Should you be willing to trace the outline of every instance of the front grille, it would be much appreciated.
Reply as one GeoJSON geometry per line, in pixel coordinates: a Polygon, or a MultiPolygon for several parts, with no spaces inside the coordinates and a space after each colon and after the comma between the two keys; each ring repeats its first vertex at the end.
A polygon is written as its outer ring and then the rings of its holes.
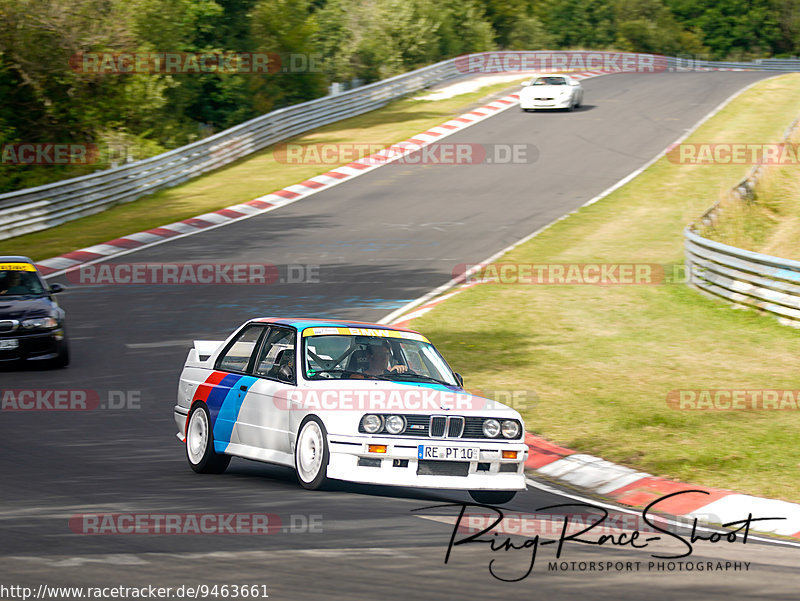
{"type": "Polygon", "coordinates": [[[465,421],[463,417],[450,417],[448,423],[448,429],[447,438],[460,438],[464,430],[465,421]]]}
{"type": "Polygon", "coordinates": [[[499,472],[503,473],[508,472],[517,472],[518,470],[519,465],[517,464],[506,463],[500,465],[499,472]]]}
{"type": "Polygon", "coordinates": [[[426,460],[418,460],[417,475],[430,475],[453,476],[466,477],[469,472],[469,462],[448,461],[426,460]]]}
{"type": "Polygon", "coordinates": [[[435,416],[430,418],[430,437],[440,438],[444,436],[446,427],[447,418],[442,416],[435,416]]]}

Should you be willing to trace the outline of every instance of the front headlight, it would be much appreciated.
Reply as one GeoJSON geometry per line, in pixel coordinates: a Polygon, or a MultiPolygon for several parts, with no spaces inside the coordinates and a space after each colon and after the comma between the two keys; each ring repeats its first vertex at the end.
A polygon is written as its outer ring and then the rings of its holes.
{"type": "Polygon", "coordinates": [[[385,425],[386,429],[389,434],[399,434],[405,430],[406,425],[406,421],[402,416],[396,415],[392,415],[386,418],[385,425]]]}
{"type": "Polygon", "coordinates": [[[373,434],[378,432],[382,429],[383,425],[383,421],[381,417],[373,414],[370,414],[365,416],[362,420],[362,425],[364,429],[367,433],[373,434]]]}
{"type": "Polygon", "coordinates": [[[502,421],[502,436],[508,439],[513,439],[518,437],[520,430],[519,424],[515,421],[510,420],[502,421]]]}
{"type": "Polygon", "coordinates": [[[483,432],[486,437],[491,438],[495,438],[500,434],[501,428],[499,421],[495,419],[489,419],[483,422],[483,432]]]}
{"type": "Polygon", "coordinates": [[[50,329],[58,327],[58,323],[57,320],[51,317],[47,317],[45,318],[38,318],[30,319],[22,321],[21,326],[25,329],[50,329]]]}

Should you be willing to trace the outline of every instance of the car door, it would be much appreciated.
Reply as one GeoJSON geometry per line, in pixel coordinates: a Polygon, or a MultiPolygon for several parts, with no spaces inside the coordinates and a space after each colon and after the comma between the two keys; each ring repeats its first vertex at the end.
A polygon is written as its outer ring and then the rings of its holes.
{"type": "Polygon", "coordinates": [[[228,343],[215,362],[215,373],[202,385],[211,387],[206,398],[207,407],[209,411],[215,442],[215,450],[220,453],[228,451],[229,445],[239,443],[237,427],[238,417],[248,391],[257,380],[251,373],[261,341],[269,330],[265,325],[253,324],[245,327],[228,343]]]}
{"type": "Polygon", "coordinates": [[[245,400],[239,413],[237,425],[238,437],[242,444],[252,447],[259,457],[267,460],[288,463],[291,452],[289,441],[290,409],[286,402],[296,388],[296,331],[292,328],[276,326],[270,326],[269,331],[261,342],[260,349],[252,368],[253,383],[248,389],[245,400]]]}

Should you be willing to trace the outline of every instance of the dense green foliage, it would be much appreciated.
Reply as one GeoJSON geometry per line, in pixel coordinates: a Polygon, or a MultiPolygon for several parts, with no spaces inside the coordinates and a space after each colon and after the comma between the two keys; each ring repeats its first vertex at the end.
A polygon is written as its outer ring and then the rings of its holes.
{"type": "Polygon", "coordinates": [[[92,165],[38,167],[0,164],[0,192],[31,186],[106,167],[113,161],[141,158],[194,140],[275,108],[321,96],[331,82],[374,81],[453,56],[494,49],[592,48],[690,55],[717,59],[791,55],[800,49],[800,0],[426,0],[0,0],[0,143],[35,142],[64,142],[94,144],[100,149],[100,162],[92,165]],[[264,74],[220,73],[92,73],[73,68],[75,57],[82,52],[213,52],[258,52],[302,59],[287,72],[264,74]]]}

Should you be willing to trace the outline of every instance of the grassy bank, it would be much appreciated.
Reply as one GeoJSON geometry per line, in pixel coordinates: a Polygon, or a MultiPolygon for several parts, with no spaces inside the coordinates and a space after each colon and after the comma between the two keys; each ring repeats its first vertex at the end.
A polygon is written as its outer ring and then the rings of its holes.
{"type": "MultiPolygon", "coordinates": [[[[536,390],[540,399],[536,407],[525,414],[528,429],[560,444],[659,475],[761,495],[800,501],[800,462],[795,451],[800,419],[799,411],[693,411],[673,409],[665,402],[669,391],[685,389],[800,389],[800,355],[796,352],[798,332],[779,325],[773,318],[729,307],[726,303],[708,298],[682,284],[612,286],[484,284],[466,290],[411,324],[427,334],[465,377],[467,388],[536,390]]],[[[629,184],[599,202],[583,209],[498,260],[502,263],[683,263],[682,228],[699,216],[717,197],[745,175],[748,166],[684,166],[661,159],[629,184]]],[[[795,117],[800,100],[800,74],[768,79],[745,92],[690,136],[688,142],[744,140],[776,140],[795,117]]]]}
{"type": "MultiPolygon", "coordinates": [[[[289,164],[276,160],[271,146],[263,151],[177,187],[161,191],[133,202],[47,230],[0,241],[0,254],[20,254],[39,260],[143,230],[149,229],[250,200],[323,173],[351,160],[323,165],[289,164]]],[[[516,86],[507,82],[490,85],[473,92],[435,101],[409,99],[401,99],[377,110],[323,127],[288,141],[301,144],[342,144],[353,143],[390,144],[404,140],[461,114],[482,103],[489,97],[516,86]]]]}
{"type": "MultiPolygon", "coordinates": [[[[721,209],[718,219],[712,227],[703,228],[701,232],[706,237],[745,249],[785,258],[800,260],[800,210],[800,163],[764,166],[758,179],[755,202],[745,203],[726,195],[721,200],[721,209]]],[[[800,132],[796,128],[790,140],[793,145],[800,143],[800,132]]],[[[753,140],[753,142],[778,142],[774,140],[753,140]]]]}

